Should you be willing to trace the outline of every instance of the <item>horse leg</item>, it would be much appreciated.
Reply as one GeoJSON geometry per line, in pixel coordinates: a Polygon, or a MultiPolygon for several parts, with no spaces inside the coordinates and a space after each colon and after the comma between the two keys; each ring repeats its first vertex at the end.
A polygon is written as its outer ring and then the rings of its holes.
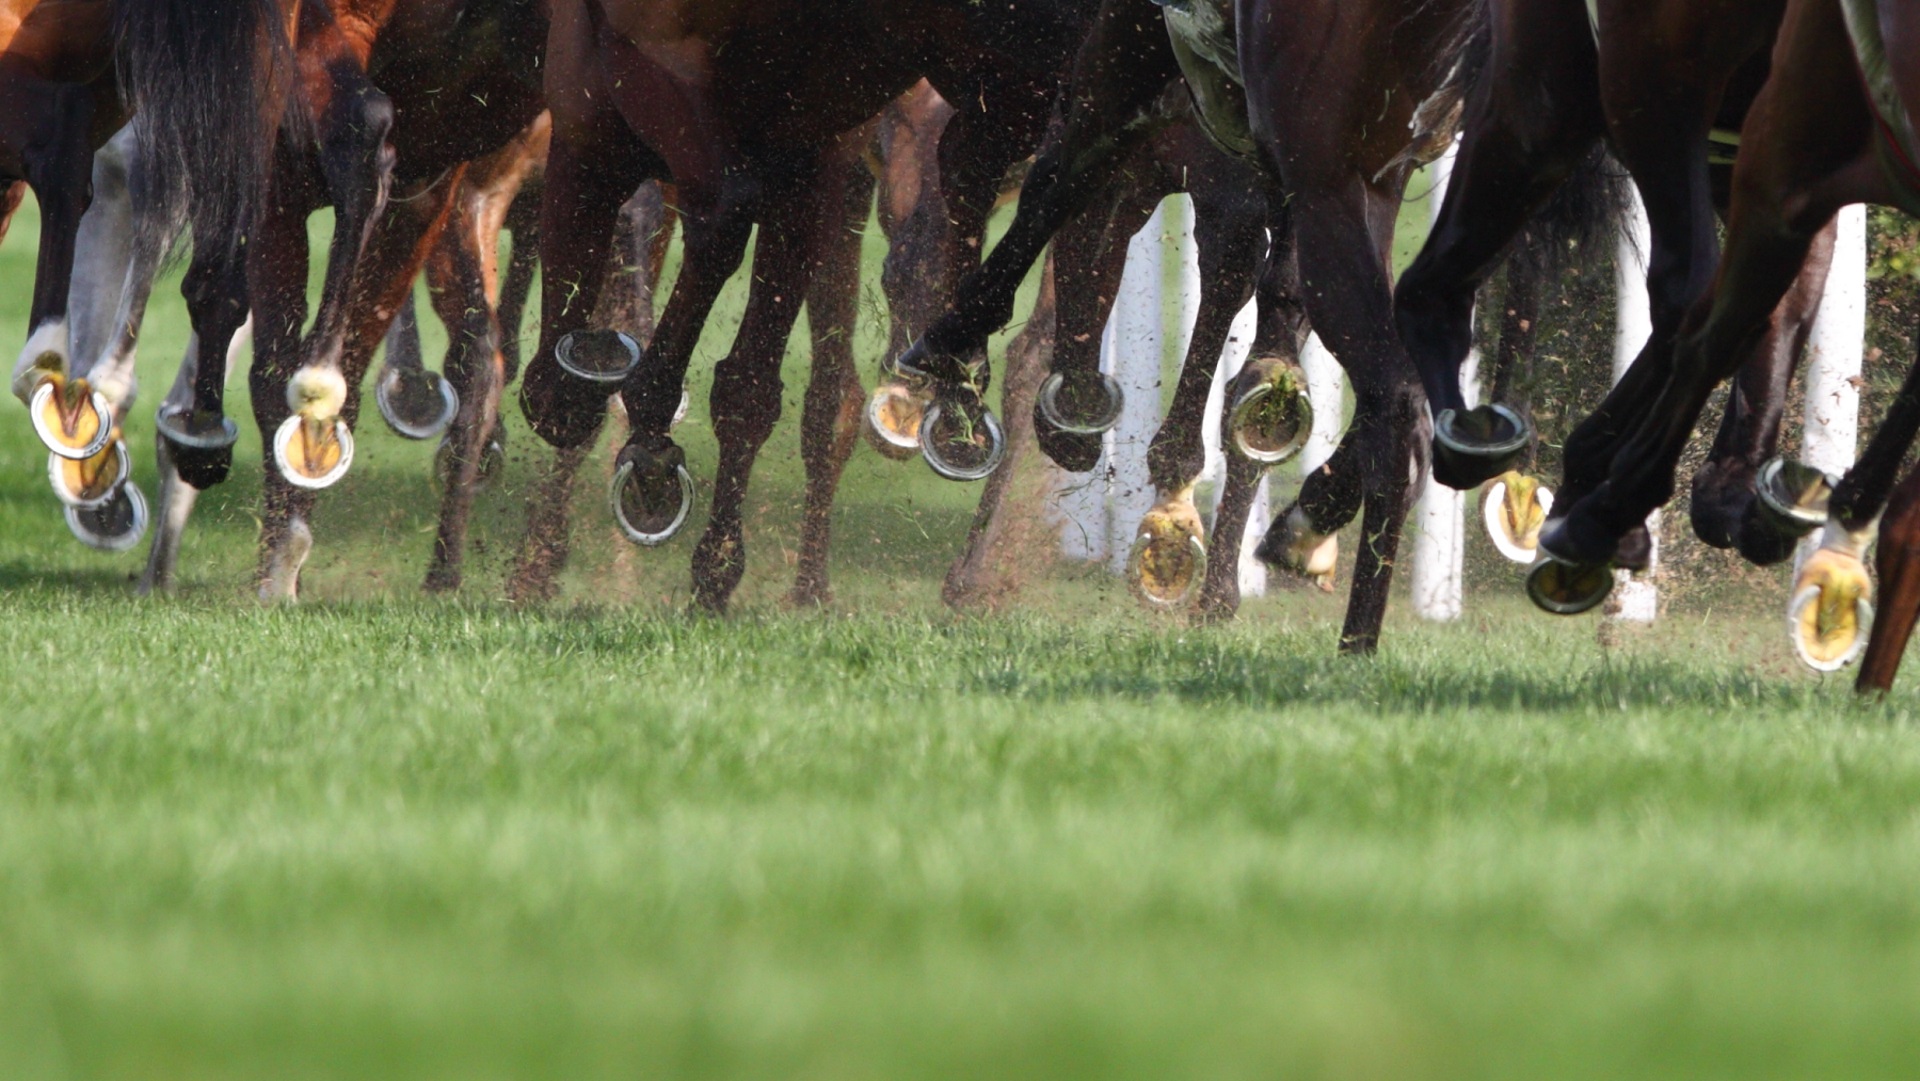
{"type": "Polygon", "coordinates": [[[1768,511],[1756,496],[1756,478],[1761,468],[1776,454],[1790,380],[1802,354],[1820,305],[1833,252],[1835,230],[1831,224],[1817,236],[1802,271],[1772,317],[1756,351],[1739,369],[1709,459],[1694,477],[1690,512],[1696,536],[1716,548],[1738,547],[1745,559],[1758,565],[1771,565],[1787,558],[1809,526],[1795,527],[1768,511]]]}
{"type": "Polygon", "coordinates": [[[807,305],[812,344],[812,371],[804,402],[801,432],[803,462],[806,468],[806,493],[798,566],[789,602],[796,606],[823,606],[832,602],[829,581],[829,549],[832,503],[843,471],[858,438],[864,392],[853,356],[853,337],[857,324],[863,233],[872,205],[875,185],[858,157],[832,163],[829,168],[844,174],[845,193],[831,234],[825,238],[807,305]]]}
{"type": "Polygon", "coordinates": [[[1106,0],[1077,58],[1063,105],[1065,116],[1060,138],[1044,147],[1026,181],[1014,221],[981,267],[961,282],[953,305],[896,363],[904,369],[921,370],[950,388],[968,381],[967,363],[982,353],[989,335],[1010,321],[1018,289],[1053,234],[1106,184],[1115,165],[1155,127],[1154,109],[1165,86],[1180,74],[1163,23],[1122,0],[1106,0]]]}
{"type": "MultiPolygon", "coordinates": [[[[1340,644],[1341,653],[1366,654],[1376,651],[1402,528],[1413,494],[1410,481],[1424,466],[1418,451],[1427,443],[1428,419],[1418,378],[1393,332],[1391,287],[1385,264],[1399,191],[1368,187],[1352,176],[1290,177],[1306,308],[1313,326],[1347,373],[1356,399],[1352,424],[1329,462],[1306,480],[1294,505],[1273,523],[1257,554],[1270,563],[1306,573],[1316,570],[1307,560],[1321,545],[1365,507],[1354,578],[1340,644]]],[[[1325,161],[1345,161],[1342,155],[1322,156],[1325,161]]]]}
{"type": "MultiPolygon", "coordinates": [[[[1155,175],[1152,162],[1139,154],[1118,168],[1105,190],[1056,234],[1054,267],[1058,326],[1051,371],[1064,376],[1065,383],[1048,379],[1032,413],[1038,447],[1061,468],[1079,474],[1094,470],[1104,449],[1100,431],[1076,431],[1055,422],[1047,414],[1065,415],[1047,404],[1048,388],[1064,408],[1069,398],[1107,378],[1100,372],[1103,333],[1118,295],[1132,237],[1147,225],[1163,198],[1175,189],[1155,175]]],[[[1119,348],[1133,348],[1134,342],[1119,342],[1119,348]]]]}
{"type": "Polygon", "coordinates": [[[15,78],[7,80],[6,97],[25,96],[26,101],[0,99],[0,114],[12,118],[0,123],[0,141],[19,149],[25,178],[39,202],[42,224],[29,321],[30,336],[14,367],[13,392],[32,406],[36,431],[54,454],[81,460],[95,456],[110,439],[112,404],[74,373],[67,311],[79,229],[90,202],[93,154],[89,140],[94,103],[89,89],[15,78]]]}
{"type": "MultiPolygon", "coordinates": [[[[262,438],[269,440],[290,413],[283,390],[298,364],[300,335],[308,313],[306,289],[310,253],[306,228],[308,200],[294,201],[292,191],[271,191],[247,246],[247,288],[255,310],[254,357],[248,376],[253,414],[262,438]]],[[[295,489],[269,459],[265,468],[259,569],[256,578],[260,600],[267,602],[295,600],[299,574],[313,539],[295,489]]],[[[217,403],[225,387],[211,379],[207,355],[200,355],[195,380],[195,405],[210,398],[217,403]]],[[[284,154],[274,173],[275,188],[293,185],[284,154]]],[[[183,446],[176,441],[172,451],[185,476],[187,469],[177,456],[183,446]]],[[[195,488],[205,489],[189,475],[185,477],[195,488]]],[[[223,465],[231,462],[229,446],[223,465]]]]}
{"type": "Polygon", "coordinates": [[[1030,533],[1021,528],[1042,516],[1037,501],[1045,496],[1030,482],[1022,486],[1021,467],[1037,443],[1031,412],[1040,386],[1049,369],[1057,338],[1056,259],[1047,255],[1035,303],[1024,328],[1007,347],[1002,403],[1008,417],[1007,452],[1005,463],[988,478],[960,554],[950,566],[942,586],[942,602],[957,610],[993,604],[1018,586],[1015,575],[994,572],[994,568],[1008,566],[1026,555],[1012,546],[1030,533]]]}
{"type": "MultiPolygon", "coordinates": [[[[780,359],[814,271],[829,212],[841,193],[821,191],[823,176],[794,178],[794,188],[774,197],[763,219],[747,307],[732,351],[715,369],[709,408],[719,449],[719,462],[709,523],[693,554],[692,578],[695,603],[707,611],[722,612],[745,570],[745,555],[742,509],[754,457],[774,429],[781,407],[780,359]]],[[[635,440],[643,436],[636,416],[635,440]]]]}
{"type": "MultiPolygon", "coordinates": [[[[152,515],[155,526],[146,566],[135,590],[142,597],[157,591],[169,592],[174,588],[181,546],[199,491],[183,477],[175,461],[175,445],[162,433],[156,435],[156,460],[159,476],[156,499],[152,515]]],[[[176,380],[162,404],[162,411],[190,411],[193,407],[195,387],[201,365],[202,345],[197,335],[191,335],[176,380]]],[[[231,338],[226,351],[224,368],[229,370],[239,362],[239,355],[247,346],[250,335],[244,325],[231,338]]]]}
{"type": "MultiPolygon", "coordinates": [[[[366,79],[340,42],[335,44],[345,61],[330,65],[325,105],[316,121],[319,132],[316,164],[336,220],[315,321],[301,347],[302,363],[284,387],[290,416],[269,436],[273,459],[292,485],[313,489],[331,486],[345,473],[352,460],[351,424],[344,410],[354,385],[345,370],[347,339],[355,320],[365,315],[352,307],[355,280],[386,210],[397,155],[388,138],[395,118],[391,102],[366,79]]],[[[399,295],[379,321],[384,329],[398,303],[399,295]]]]}
{"type": "MultiPolygon", "coordinates": [[[[1301,449],[1312,428],[1310,409],[1293,408],[1280,428],[1268,432],[1260,445],[1273,450],[1256,460],[1235,446],[1234,419],[1248,381],[1270,384],[1276,393],[1288,393],[1285,383],[1299,373],[1299,350],[1306,338],[1305,314],[1299,300],[1298,261],[1294,250],[1291,221],[1285,213],[1271,214],[1260,194],[1230,188],[1218,207],[1197,218],[1221,236],[1215,243],[1225,250],[1211,273],[1204,269],[1202,311],[1216,303],[1228,311],[1240,307],[1227,292],[1229,278],[1243,267],[1258,303],[1255,339],[1239,377],[1229,381],[1222,396],[1221,437],[1226,472],[1213,523],[1212,551],[1195,613],[1202,622],[1222,621],[1236,615],[1240,602],[1240,554],[1260,481],[1271,464],[1301,449]],[[1206,300],[1208,288],[1222,290],[1222,301],[1206,300]],[[1296,430],[1291,436],[1285,432],[1287,422],[1296,430]]],[[[1210,353],[1190,354],[1189,367],[1208,355],[1219,357],[1219,346],[1210,353]]],[[[1193,439],[1199,439],[1200,417],[1192,420],[1193,439]]],[[[1303,387],[1294,391],[1296,403],[1306,400],[1303,387]]]]}
{"type": "Polygon", "coordinates": [[[1469,93],[1461,143],[1447,194],[1425,246],[1397,284],[1394,313],[1399,332],[1423,382],[1435,416],[1434,478],[1447,486],[1468,490],[1509,469],[1533,441],[1518,418],[1489,406],[1468,409],[1458,374],[1473,345],[1472,311],[1479,288],[1497,268],[1512,238],[1570,175],[1605,130],[1598,104],[1597,60],[1589,28],[1577,4],[1504,4],[1488,68],[1469,93]]]}
{"type": "Polygon", "coordinates": [[[1881,599],[1856,684],[1856,692],[1890,692],[1920,614],[1920,469],[1914,469],[1891,494],[1881,528],[1876,557],[1881,599]]]}

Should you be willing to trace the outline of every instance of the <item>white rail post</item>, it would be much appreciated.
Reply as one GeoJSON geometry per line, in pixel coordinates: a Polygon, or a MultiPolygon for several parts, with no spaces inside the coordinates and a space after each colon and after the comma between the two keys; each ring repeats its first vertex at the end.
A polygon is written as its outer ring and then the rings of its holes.
{"type": "MultiPolygon", "coordinates": [[[[1465,494],[1434,481],[1430,468],[1424,478],[1424,491],[1416,506],[1410,582],[1415,612],[1424,619],[1441,622],[1458,620],[1464,609],[1465,494]]],[[[1431,220],[1437,220],[1451,176],[1457,150],[1451,149],[1433,165],[1428,175],[1432,186],[1427,203],[1431,220]]],[[[1477,404],[1477,352],[1470,352],[1461,372],[1463,390],[1470,406],[1477,404]]]]}
{"type": "MultiPolygon", "coordinates": [[[[1617,317],[1613,377],[1616,384],[1631,365],[1651,335],[1650,299],[1647,284],[1647,261],[1651,243],[1650,224],[1636,188],[1632,189],[1629,209],[1618,240],[1616,266],[1617,317]]],[[[1658,567],[1660,516],[1658,510],[1646,520],[1651,542],[1648,571],[1641,577],[1616,569],[1616,588],[1605,604],[1606,617],[1628,622],[1651,623],[1657,619],[1658,595],[1653,579],[1658,567]]]]}
{"type": "MultiPolygon", "coordinates": [[[[1835,476],[1843,475],[1855,463],[1859,430],[1859,378],[1862,370],[1866,324],[1867,216],[1865,205],[1846,206],[1837,214],[1834,257],[1821,304],[1809,337],[1805,398],[1802,461],[1835,476]]],[[[1801,541],[1795,569],[1820,543],[1817,533],[1801,541]]]]}

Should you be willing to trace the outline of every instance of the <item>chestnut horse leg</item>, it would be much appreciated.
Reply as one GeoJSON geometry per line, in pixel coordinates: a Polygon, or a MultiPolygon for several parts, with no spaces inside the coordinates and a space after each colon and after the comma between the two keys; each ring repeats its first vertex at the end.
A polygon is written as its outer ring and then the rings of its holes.
{"type": "Polygon", "coordinates": [[[1890,692],[1920,614],[1920,468],[1908,473],[1889,497],[1880,531],[1876,560],[1880,592],[1878,610],[1856,684],[1856,692],[1890,692]]]}
{"type": "MultiPolygon", "coordinates": [[[[27,73],[9,70],[17,61],[0,56],[0,143],[18,150],[25,183],[32,188],[40,207],[42,227],[29,319],[29,338],[13,370],[13,392],[26,401],[44,379],[54,378],[64,386],[71,374],[68,303],[78,231],[90,202],[93,149],[90,140],[95,103],[91,90],[85,86],[49,83],[27,73]]],[[[83,381],[70,388],[72,408],[91,412],[93,407],[83,381]]],[[[98,417],[97,424],[109,424],[112,418],[98,417]]]]}
{"type": "Polygon", "coordinates": [[[806,492],[798,566],[788,602],[799,607],[830,605],[829,558],[832,504],[840,478],[857,442],[865,393],[855,365],[853,341],[858,319],[864,229],[873,203],[875,183],[859,157],[848,154],[828,165],[829,170],[844,175],[844,196],[837,208],[828,207],[830,234],[824,241],[807,304],[812,350],[812,371],[804,401],[801,431],[802,457],[806,470],[806,492]]]}

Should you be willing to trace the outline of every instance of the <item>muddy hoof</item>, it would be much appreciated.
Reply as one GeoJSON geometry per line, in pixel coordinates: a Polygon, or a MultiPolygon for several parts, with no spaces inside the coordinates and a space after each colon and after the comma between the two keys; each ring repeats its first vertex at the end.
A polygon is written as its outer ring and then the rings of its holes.
{"type": "Polygon", "coordinates": [[[684,464],[684,454],[679,448],[670,444],[657,456],[631,446],[622,452],[610,489],[610,502],[615,521],[623,536],[634,544],[649,547],[667,543],[682,529],[692,509],[695,491],[693,479],[684,464]]]}
{"type": "Polygon", "coordinates": [[[1295,456],[1304,448],[1312,433],[1314,410],[1306,391],[1304,377],[1294,365],[1272,361],[1267,374],[1235,400],[1228,418],[1232,444],[1241,455],[1251,461],[1268,465],[1283,463],[1295,456]]]}
{"type": "Polygon", "coordinates": [[[1062,469],[1074,473],[1088,473],[1096,468],[1104,449],[1104,435],[1097,433],[1082,433],[1063,431],[1052,426],[1036,407],[1034,418],[1036,441],[1043,453],[1062,469]]]}
{"type": "Polygon", "coordinates": [[[1124,406],[1124,394],[1116,379],[1097,371],[1056,372],[1043,381],[1036,398],[1036,416],[1060,433],[1099,436],[1111,429],[1119,418],[1124,406]]]}
{"type": "MultiPolygon", "coordinates": [[[[485,491],[505,469],[504,429],[497,428],[483,445],[479,465],[475,475],[475,491],[485,491]]],[[[443,438],[435,453],[432,475],[435,486],[442,491],[447,488],[453,475],[454,461],[454,448],[450,439],[443,438]]]]}
{"type": "Polygon", "coordinates": [[[376,384],[375,397],[377,408],[391,430],[405,439],[421,441],[441,437],[457,416],[459,409],[459,396],[452,384],[437,373],[422,369],[389,367],[384,369],[376,384]]]}
{"type": "Polygon", "coordinates": [[[1128,557],[1126,576],[1134,597],[1149,607],[1163,610],[1183,606],[1195,597],[1205,584],[1207,573],[1207,553],[1202,522],[1188,491],[1165,499],[1145,514],[1128,557]]]}
{"type": "Polygon", "coordinates": [[[1787,614],[1789,635],[1796,655],[1807,667],[1820,672],[1833,672],[1853,662],[1867,648],[1873,617],[1871,577],[1861,559],[1848,553],[1822,547],[1810,557],[1795,583],[1787,614]]]}
{"type": "Polygon", "coordinates": [[[88,547],[104,552],[122,552],[130,549],[139,543],[146,531],[149,519],[148,505],[139,488],[130,482],[117,488],[110,498],[95,507],[66,506],[63,515],[72,534],[88,547]]]}
{"type": "Polygon", "coordinates": [[[608,393],[620,384],[639,366],[643,353],[636,341],[622,332],[611,330],[584,330],[569,333],[560,340],[555,349],[555,360],[562,371],[576,379],[600,387],[602,393],[608,393]]]}
{"type": "Polygon", "coordinates": [[[991,410],[979,403],[951,399],[935,402],[928,408],[919,433],[921,454],[937,475],[959,483],[983,480],[997,470],[1005,458],[1006,441],[1003,429],[991,410]]]}
{"type": "Polygon", "coordinates": [[[1815,467],[1775,457],[1762,466],[1755,480],[1755,505],[1763,523],[1783,535],[1795,540],[1807,535],[1827,522],[1829,504],[1838,481],[1815,467]]]}
{"type": "Polygon", "coordinates": [[[1435,419],[1432,446],[1432,467],[1434,479],[1456,490],[1470,490],[1512,469],[1531,441],[1532,429],[1520,416],[1506,407],[1498,404],[1481,406],[1467,411],[1443,410],[1435,419]]]}

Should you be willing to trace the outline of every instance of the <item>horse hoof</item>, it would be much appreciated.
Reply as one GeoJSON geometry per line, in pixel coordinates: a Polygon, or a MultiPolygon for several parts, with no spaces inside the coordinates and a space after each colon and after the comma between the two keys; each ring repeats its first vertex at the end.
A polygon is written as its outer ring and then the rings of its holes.
{"type": "Polygon", "coordinates": [[[298,489],[317,490],[328,488],[345,476],[352,464],[355,445],[353,434],[343,419],[310,419],[296,414],[287,418],[276,431],[273,441],[274,459],[283,478],[298,489]]]}
{"type": "Polygon", "coordinates": [[[1336,581],[1339,549],[1337,533],[1321,534],[1314,529],[1302,510],[1296,505],[1272,525],[1255,552],[1256,557],[1273,567],[1298,575],[1310,581],[1323,592],[1332,592],[1336,581]]]}
{"type": "Polygon", "coordinates": [[[156,424],[173,464],[183,480],[197,490],[204,491],[224,481],[231,469],[233,447],[238,441],[239,432],[237,424],[229,418],[215,414],[199,414],[184,406],[170,409],[163,408],[156,417],[156,424]]]}
{"type": "Polygon", "coordinates": [[[676,464],[661,471],[642,472],[632,460],[620,464],[613,478],[610,491],[610,503],[617,526],[624,537],[634,544],[649,547],[658,546],[673,538],[683,527],[691,511],[694,498],[694,481],[684,465],[676,464]]]}
{"type": "Polygon", "coordinates": [[[459,413],[460,395],[450,382],[438,374],[424,369],[387,367],[376,384],[375,399],[379,412],[392,431],[406,439],[421,441],[442,436],[459,413]]]}
{"type": "Polygon", "coordinates": [[[1553,504],[1553,494],[1535,479],[1516,472],[1509,472],[1496,479],[1486,488],[1482,500],[1483,521],[1497,550],[1512,562],[1530,565],[1536,560],[1540,533],[1553,504]]]}
{"type": "Polygon", "coordinates": [[[560,340],[555,349],[555,360],[563,371],[586,382],[606,386],[622,384],[638,366],[642,358],[642,350],[636,341],[622,332],[610,330],[583,330],[569,333],[560,340]]]}
{"type": "Polygon", "coordinates": [[[1148,607],[1160,610],[1175,609],[1189,602],[1205,584],[1207,553],[1201,521],[1189,494],[1170,498],[1148,511],[1142,521],[1127,562],[1127,579],[1133,595],[1148,607]]]}
{"type": "Polygon", "coordinates": [[[1873,618],[1871,579],[1863,562],[1857,556],[1823,547],[1810,556],[1796,582],[1788,610],[1788,631],[1797,657],[1812,670],[1831,673],[1851,663],[1866,649],[1873,618]]]}
{"type": "Polygon", "coordinates": [[[1553,614],[1571,616],[1587,612],[1602,603],[1613,589],[1615,582],[1612,567],[1606,564],[1577,565],[1560,561],[1549,556],[1537,563],[1527,577],[1526,594],[1536,607],[1553,614]]]}
{"type": "MultiPolygon", "coordinates": [[[[485,491],[505,466],[505,452],[503,443],[497,435],[488,439],[482,448],[480,463],[475,475],[474,491],[479,492],[485,491]]],[[[437,489],[445,492],[451,481],[454,465],[453,443],[444,437],[435,452],[432,476],[437,489]]]]}
{"type": "Polygon", "coordinates": [[[1055,428],[1036,408],[1034,419],[1036,443],[1046,456],[1063,470],[1073,473],[1087,473],[1095,469],[1105,449],[1104,434],[1064,432],[1055,428]]]}
{"type": "Polygon", "coordinates": [[[869,441],[883,456],[895,460],[905,460],[920,452],[919,435],[927,405],[926,396],[915,391],[909,383],[899,379],[890,379],[877,386],[868,398],[865,414],[865,431],[869,441]]]}
{"type": "Polygon", "coordinates": [[[1532,440],[1532,426],[1510,408],[1497,404],[1481,406],[1467,411],[1443,410],[1435,420],[1432,447],[1432,467],[1434,479],[1456,490],[1469,490],[1510,470],[1532,440]]]}
{"type": "Polygon", "coordinates": [[[137,545],[144,535],[149,521],[147,502],[137,486],[127,483],[120,486],[105,502],[93,507],[68,506],[64,508],[65,521],[73,535],[88,547],[105,552],[123,552],[137,545]]]}
{"type": "Polygon", "coordinates": [[[1305,390],[1304,378],[1292,364],[1275,363],[1271,374],[1261,380],[1235,400],[1228,419],[1233,445],[1242,456],[1253,462],[1270,465],[1282,463],[1297,455],[1311,436],[1314,417],[1313,405],[1305,390]]]}
{"type": "Polygon", "coordinates": [[[29,403],[29,411],[36,434],[52,453],[63,458],[82,460],[96,457],[112,438],[113,408],[103,393],[92,389],[84,379],[65,380],[53,375],[42,380],[34,391],[29,403]]]}
{"type": "Polygon", "coordinates": [[[1059,432],[1075,435],[1100,435],[1111,429],[1118,420],[1124,406],[1124,393],[1118,382],[1104,373],[1096,372],[1053,372],[1042,384],[1036,398],[1037,415],[1059,432]]]}
{"type": "Polygon", "coordinates": [[[48,462],[49,478],[54,494],[67,507],[85,509],[98,508],[109,502],[120,487],[125,484],[131,473],[131,455],[123,439],[114,439],[95,455],[86,459],[74,459],[50,453],[48,462]]]}
{"type": "Polygon", "coordinates": [[[945,479],[961,482],[979,481],[989,476],[1004,462],[1006,442],[1003,429],[991,410],[982,405],[971,408],[956,402],[935,401],[928,408],[919,429],[919,442],[922,455],[934,472],[945,479]]]}
{"type": "Polygon", "coordinates": [[[1828,516],[1828,505],[1837,482],[1821,470],[1803,463],[1775,457],[1762,466],[1755,480],[1756,507],[1760,520],[1782,535],[1797,540],[1825,524],[1828,516]]]}

